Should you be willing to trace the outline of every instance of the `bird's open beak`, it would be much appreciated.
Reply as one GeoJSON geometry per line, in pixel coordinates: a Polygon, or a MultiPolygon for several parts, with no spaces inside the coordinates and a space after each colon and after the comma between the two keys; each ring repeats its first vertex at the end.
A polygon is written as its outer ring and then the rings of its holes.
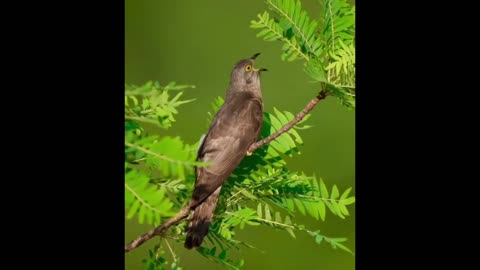
{"type": "MultiPolygon", "coordinates": [[[[260,69],[253,68],[255,72],[268,71],[268,69],[264,68],[260,68],[260,69]]],[[[252,60],[256,60],[256,59],[260,54],[261,53],[257,53],[253,55],[250,59],[252,60]]]]}
{"type": "Polygon", "coordinates": [[[256,72],[260,72],[259,73],[263,71],[267,71],[269,70],[265,68],[261,68],[259,69],[254,68],[252,69],[256,72]]]}
{"type": "Polygon", "coordinates": [[[260,54],[261,53],[257,53],[255,54],[250,58],[251,60],[255,60],[260,54]]]}
{"type": "Polygon", "coordinates": [[[254,71],[259,73],[259,74],[263,71],[269,71],[265,68],[255,69],[254,67],[254,71]]]}

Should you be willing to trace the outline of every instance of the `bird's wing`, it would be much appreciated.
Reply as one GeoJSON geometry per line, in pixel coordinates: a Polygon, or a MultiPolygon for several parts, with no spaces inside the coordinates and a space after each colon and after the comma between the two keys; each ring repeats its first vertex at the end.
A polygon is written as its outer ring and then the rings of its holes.
{"type": "Polygon", "coordinates": [[[196,181],[195,190],[193,196],[193,201],[197,203],[201,202],[221,185],[229,176],[242,160],[246,153],[250,145],[256,141],[260,133],[263,119],[263,110],[262,101],[258,99],[254,99],[239,95],[235,98],[230,99],[219,111],[215,117],[210,129],[199,150],[198,160],[210,163],[209,167],[198,167],[196,170],[196,181]]]}

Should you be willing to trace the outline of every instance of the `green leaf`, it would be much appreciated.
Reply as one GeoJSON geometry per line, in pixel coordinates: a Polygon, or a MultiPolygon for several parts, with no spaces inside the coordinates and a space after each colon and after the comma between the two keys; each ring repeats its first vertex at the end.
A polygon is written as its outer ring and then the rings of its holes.
{"type": "Polygon", "coordinates": [[[312,182],[312,195],[318,197],[320,196],[320,188],[317,180],[314,178],[312,182]]]}
{"type": "Polygon", "coordinates": [[[329,195],[328,190],[325,184],[321,178],[320,181],[320,186],[321,196],[324,198],[329,198],[329,195]]]}
{"type": "Polygon", "coordinates": [[[311,125],[304,125],[300,127],[298,126],[294,128],[301,130],[306,129],[308,129],[314,126],[311,125]]]}
{"type": "Polygon", "coordinates": [[[222,260],[225,260],[227,256],[227,250],[222,250],[223,251],[219,254],[219,258],[222,260]]]}
{"type": "Polygon", "coordinates": [[[305,209],[302,203],[299,199],[294,198],[293,200],[295,204],[296,205],[298,210],[299,210],[304,216],[306,213],[305,209]]]}
{"type": "Polygon", "coordinates": [[[287,215],[285,218],[285,219],[284,223],[288,225],[292,224],[292,222],[290,218],[291,217],[287,215]]]}
{"type": "Polygon", "coordinates": [[[331,205],[333,209],[333,211],[336,215],[342,219],[346,219],[345,218],[343,214],[339,208],[339,206],[338,202],[333,200],[332,202],[331,200],[331,205]]]}
{"type": "Polygon", "coordinates": [[[262,215],[262,206],[260,202],[257,206],[257,214],[261,219],[262,215]]]}
{"type": "Polygon", "coordinates": [[[279,111],[275,106],[273,109],[275,114],[280,122],[282,126],[287,124],[288,122],[289,124],[289,121],[283,113],[279,111]]]}
{"type": "Polygon", "coordinates": [[[286,228],[286,230],[291,236],[291,237],[295,239],[296,237],[296,236],[292,229],[290,228],[286,228]]]}
{"type": "Polygon", "coordinates": [[[318,82],[326,82],[327,80],[327,76],[325,71],[321,63],[317,59],[313,59],[305,63],[305,67],[304,70],[307,75],[313,79],[318,82]]]}
{"type": "Polygon", "coordinates": [[[269,209],[268,205],[265,205],[265,219],[268,220],[272,220],[270,213],[270,209],[269,209]]]}
{"type": "Polygon", "coordinates": [[[338,204],[338,207],[341,213],[346,216],[349,216],[349,214],[348,210],[344,204],[338,204]]]}
{"type": "Polygon", "coordinates": [[[146,215],[147,223],[149,224],[153,224],[153,211],[146,211],[146,215]]]}
{"type": "Polygon", "coordinates": [[[146,212],[147,209],[145,205],[141,205],[140,207],[139,214],[139,223],[142,224],[143,224],[145,218],[146,212]]]}
{"type": "Polygon", "coordinates": [[[282,219],[279,212],[275,212],[275,222],[281,223],[282,221],[282,219]]]}
{"type": "Polygon", "coordinates": [[[337,247],[349,253],[353,254],[353,253],[349,248],[342,244],[340,243],[347,241],[347,238],[332,238],[331,240],[330,238],[330,242],[332,246],[332,247],[336,248],[337,247]]]}
{"type": "Polygon", "coordinates": [[[293,211],[294,209],[294,203],[292,199],[285,199],[286,206],[288,210],[293,211]]]}
{"type": "Polygon", "coordinates": [[[350,187],[346,189],[340,198],[340,200],[345,200],[349,194],[352,189],[352,187],[350,187]]]}
{"type": "Polygon", "coordinates": [[[304,201],[303,203],[309,215],[313,217],[318,220],[319,218],[319,212],[316,206],[317,206],[317,203],[312,202],[308,201],[304,201]]]}
{"type": "Polygon", "coordinates": [[[343,200],[343,204],[345,205],[349,205],[354,203],[355,201],[355,197],[350,197],[348,198],[343,200]]]}
{"type": "Polygon", "coordinates": [[[317,207],[319,208],[317,208],[319,212],[320,218],[323,220],[321,221],[325,221],[326,215],[326,210],[325,203],[321,201],[318,201],[318,205],[317,207]]]}
{"type": "Polygon", "coordinates": [[[127,215],[127,219],[131,219],[134,216],[138,209],[140,205],[140,201],[137,200],[136,202],[135,200],[127,215]]]}
{"type": "Polygon", "coordinates": [[[332,201],[333,200],[338,198],[339,196],[339,191],[336,185],[333,185],[331,196],[332,201]]]}

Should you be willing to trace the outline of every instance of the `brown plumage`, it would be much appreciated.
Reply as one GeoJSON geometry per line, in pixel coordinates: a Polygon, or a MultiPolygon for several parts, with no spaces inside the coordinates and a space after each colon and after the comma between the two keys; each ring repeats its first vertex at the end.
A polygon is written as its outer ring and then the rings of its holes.
{"type": "Polygon", "coordinates": [[[246,154],[249,146],[257,140],[261,132],[263,117],[263,103],[260,86],[260,72],[267,69],[254,69],[253,64],[258,53],[252,57],[241,61],[236,64],[231,74],[231,79],[224,103],[215,116],[209,129],[198,151],[197,160],[210,163],[209,167],[197,167],[195,188],[190,203],[190,207],[194,212],[187,227],[187,235],[185,243],[185,247],[189,249],[200,246],[208,231],[210,223],[214,213],[222,185],[239,164],[246,154]]]}

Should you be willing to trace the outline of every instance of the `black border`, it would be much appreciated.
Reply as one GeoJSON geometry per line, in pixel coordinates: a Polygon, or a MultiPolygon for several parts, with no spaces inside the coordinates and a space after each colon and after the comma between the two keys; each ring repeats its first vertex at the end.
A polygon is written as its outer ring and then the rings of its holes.
{"type": "Polygon", "coordinates": [[[16,7],[3,7],[3,12],[12,15],[7,21],[8,32],[3,32],[4,53],[6,60],[2,62],[10,74],[5,75],[3,106],[5,119],[6,135],[12,137],[5,140],[4,156],[9,163],[4,164],[6,186],[4,188],[4,198],[15,197],[15,203],[5,201],[5,222],[4,241],[13,265],[22,268],[37,267],[44,264],[46,268],[124,269],[124,145],[123,141],[124,119],[124,0],[73,3],[23,3],[16,7]]]}
{"type": "MultiPolygon", "coordinates": [[[[457,213],[462,211],[461,207],[451,209],[449,196],[459,191],[453,183],[457,181],[463,170],[455,170],[456,164],[461,163],[460,154],[451,155],[452,148],[460,147],[460,143],[467,143],[467,136],[459,137],[458,123],[464,118],[465,96],[459,78],[465,78],[466,69],[459,69],[459,56],[453,52],[465,52],[462,42],[455,42],[454,36],[462,36],[460,28],[451,29],[453,21],[463,21],[466,16],[464,7],[460,13],[454,6],[431,3],[389,1],[385,2],[356,1],[357,94],[356,123],[356,265],[359,269],[392,269],[432,268],[434,264],[444,265],[453,258],[455,250],[448,247],[460,245],[458,238],[448,236],[449,232],[461,232],[463,229],[451,230],[458,219],[457,213]]],[[[462,252],[462,260],[454,260],[457,265],[462,262],[466,254],[462,252]]]]}

